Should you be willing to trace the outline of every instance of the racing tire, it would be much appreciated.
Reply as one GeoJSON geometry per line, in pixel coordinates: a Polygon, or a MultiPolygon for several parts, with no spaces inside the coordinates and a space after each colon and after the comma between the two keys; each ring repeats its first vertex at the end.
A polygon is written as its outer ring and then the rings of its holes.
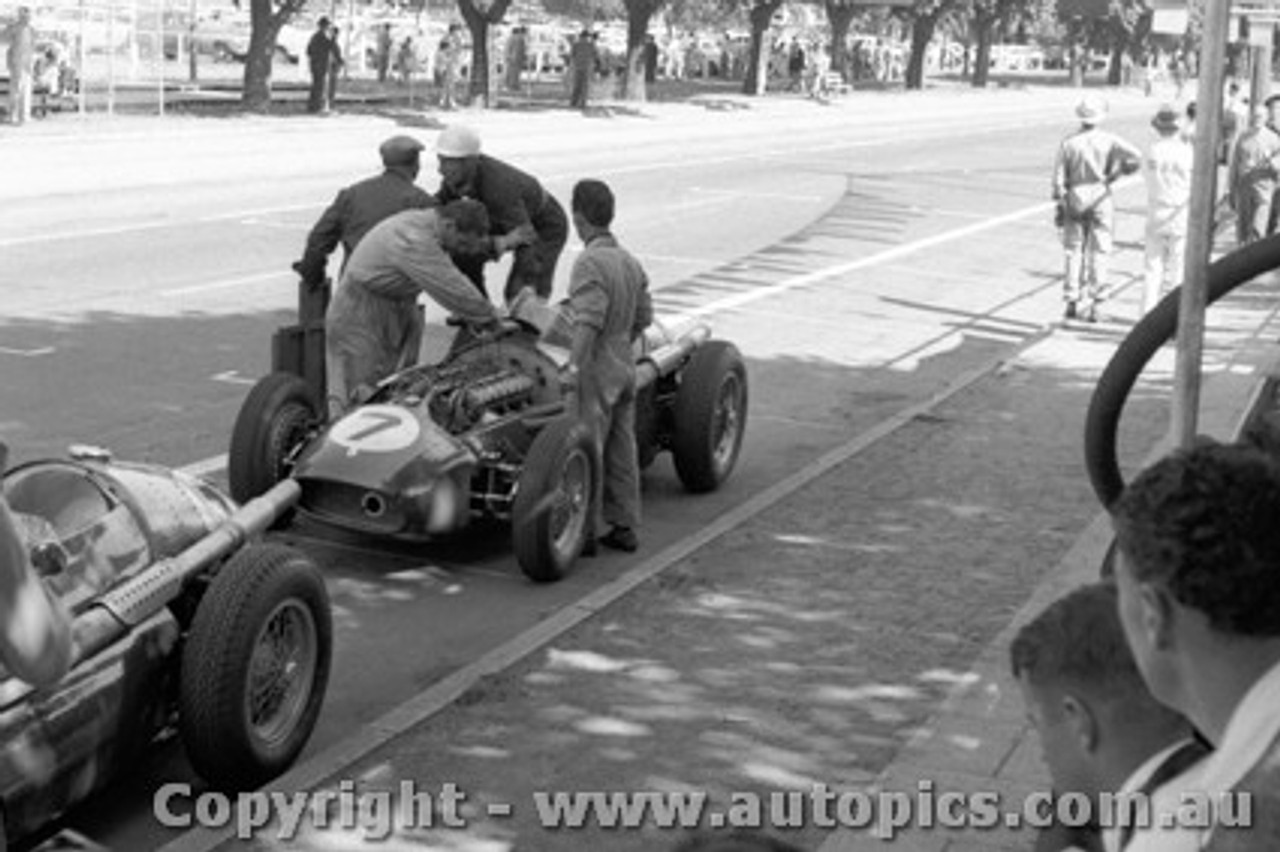
{"type": "Polygon", "coordinates": [[[672,450],[677,474],[685,488],[692,493],[704,493],[716,490],[732,472],[740,452],[746,424],[748,400],[747,374],[742,356],[734,345],[725,341],[711,340],[696,349],[681,375],[681,381],[674,405],[674,423],[672,450]]]}
{"type": "Polygon", "coordinates": [[[191,764],[198,774],[217,789],[230,792],[254,790],[291,767],[314,730],[327,687],[332,651],[332,622],[329,600],[321,573],[311,558],[297,549],[279,544],[256,544],[239,552],[216,574],[198,607],[183,652],[179,688],[179,730],[191,764]]]}
{"type": "Polygon", "coordinates": [[[241,408],[234,425],[228,458],[228,472],[230,491],[233,498],[242,504],[264,493],[287,476],[286,460],[320,420],[319,409],[307,384],[299,377],[290,373],[276,372],[267,375],[254,385],[241,408]]]}
{"type": "MultiPolygon", "coordinates": [[[[1136,324],[1117,349],[1098,380],[1086,415],[1084,440],[1086,468],[1093,490],[1105,509],[1118,498],[1125,487],[1117,456],[1118,429],[1125,402],[1142,371],[1158,350],[1174,336],[1177,330],[1181,293],[1180,286],[1168,294],[1136,324]]],[[[1280,266],[1280,234],[1256,242],[1228,254],[1208,267],[1206,306],[1212,304],[1239,286],[1280,266]]]]}
{"type": "Polygon", "coordinates": [[[590,535],[594,535],[591,513],[593,497],[599,476],[592,438],[588,427],[577,419],[565,417],[553,421],[538,434],[531,446],[518,480],[512,514],[513,522],[512,534],[515,553],[522,571],[534,582],[547,583],[561,579],[579,556],[590,535]]]}

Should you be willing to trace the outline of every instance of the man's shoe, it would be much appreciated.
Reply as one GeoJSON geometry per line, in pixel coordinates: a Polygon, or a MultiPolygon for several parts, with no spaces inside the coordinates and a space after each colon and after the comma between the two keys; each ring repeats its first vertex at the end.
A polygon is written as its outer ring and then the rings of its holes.
{"type": "Polygon", "coordinates": [[[1084,316],[1084,320],[1089,323],[1096,323],[1098,320],[1098,314],[1096,305],[1090,305],[1085,311],[1084,316]]]}
{"type": "Polygon", "coordinates": [[[1077,304],[1074,300],[1066,302],[1066,305],[1064,317],[1068,320],[1077,318],[1077,304]]]}
{"type": "Polygon", "coordinates": [[[634,552],[638,549],[638,539],[634,531],[628,527],[614,526],[609,533],[599,539],[600,544],[612,549],[629,553],[634,552]]]}

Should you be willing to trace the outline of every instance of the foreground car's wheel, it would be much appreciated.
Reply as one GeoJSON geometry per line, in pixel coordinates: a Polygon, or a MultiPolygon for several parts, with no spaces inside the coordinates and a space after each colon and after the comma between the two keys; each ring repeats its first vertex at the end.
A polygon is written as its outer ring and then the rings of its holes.
{"type": "Polygon", "coordinates": [[[683,371],[674,409],[674,432],[672,448],[677,474],[687,490],[697,493],[713,491],[730,475],[738,457],[746,425],[748,394],[745,364],[737,348],[726,341],[711,340],[696,350],[683,371]]]}
{"type": "Polygon", "coordinates": [[[252,790],[285,771],[294,761],[313,731],[323,700],[331,661],[332,627],[329,600],[320,571],[309,557],[292,547],[269,544],[252,546],[238,553],[218,572],[198,607],[183,654],[180,684],[179,725],[191,766],[208,782],[222,790],[252,790]]]}
{"type": "Polygon", "coordinates": [[[591,530],[590,514],[597,473],[590,431],[575,419],[563,418],[553,422],[540,432],[531,446],[518,482],[513,509],[513,543],[518,562],[526,575],[536,582],[550,582],[560,579],[577,558],[591,530]]]}
{"type": "Polygon", "coordinates": [[[265,492],[288,475],[285,462],[320,419],[318,407],[306,383],[294,374],[277,372],[265,376],[253,387],[242,406],[234,426],[228,459],[228,473],[231,496],[242,504],[265,492]]]}

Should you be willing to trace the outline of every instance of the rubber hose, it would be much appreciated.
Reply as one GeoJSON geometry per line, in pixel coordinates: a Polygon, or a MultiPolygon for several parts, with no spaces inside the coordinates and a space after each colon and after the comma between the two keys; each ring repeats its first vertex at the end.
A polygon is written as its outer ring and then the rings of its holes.
{"type": "MultiPolygon", "coordinates": [[[[1139,321],[1116,350],[1097,383],[1086,415],[1084,441],[1085,463],[1092,487],[1103,506],[1108,507],[1118,498],[1125,486],[1118,463],[1117,448],[1118,427],[1124,405],[1140,374],[1157,351],[1176,335],[1181,287],[1169,293],[1158,305],[1139,321]]],[[[1280,267],[1280,233],[1231,252],[1209,266],[1206,305],[1212,304],[1239,286],[1264,273],[1280,267]]]]}

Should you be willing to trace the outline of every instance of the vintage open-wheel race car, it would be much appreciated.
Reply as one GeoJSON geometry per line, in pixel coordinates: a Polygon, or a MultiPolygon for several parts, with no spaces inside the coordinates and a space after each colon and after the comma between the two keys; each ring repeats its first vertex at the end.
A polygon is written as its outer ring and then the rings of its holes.
{"type": "MultiPolygon", "coordinates": [[[[545,308],[485,330],[467,329],[471,342],[454,348],[439,364],[414,366],[384,380],[369,399],[334,422],[327,422],[315,382],[315,351],[293,372],[278,369],[261,379],[248,394],[235,423],[228,460],[231,494],[244,502],[289,478],[302,487],[296,511],[334,528],[402,540],[425,541],[460,530],[479,517],[510,522],[516,559],[527,576],[542,583],[561,578],[579,556],[590,532],[591,495],[601,476],[589,433],[566,409],[562,372],[570,356],[567,348],[553,344],[556,319],[545,308]]],[[[729,341],[713,340],[704,324],[674,334],[655,324],[637,344],[637,439],[641,465],[648,466],[660,452],[671,451],[680,481],[691,493],[713,491],[731,474],[739,455],[746,423],[748,394],[746,368],[739,352],[729,341]]]]}
{"type": "Polygon", "coordinates": [[[193,768],[212,787],[228,791],[251,790],[282,773],[294,762],[312,733],[325,695],[331,659],[331,613],[322,575],[311,559],[294,548],[257,539],[292,496],[286,486],[241,508],[204,481],[156,466],[115,462],[102,450],[75,447],[68,458],[33,461],[5,471],[2,491],[17,533],[9,551],[24,554],[2,567],[43,585],[71,630],[69,668],[54,681],[34,686],[0,669],[0,800],[3,811],[0,851],[12,840],[29,837],[128,768],[148,744],[176,729],[193,768]]]}

